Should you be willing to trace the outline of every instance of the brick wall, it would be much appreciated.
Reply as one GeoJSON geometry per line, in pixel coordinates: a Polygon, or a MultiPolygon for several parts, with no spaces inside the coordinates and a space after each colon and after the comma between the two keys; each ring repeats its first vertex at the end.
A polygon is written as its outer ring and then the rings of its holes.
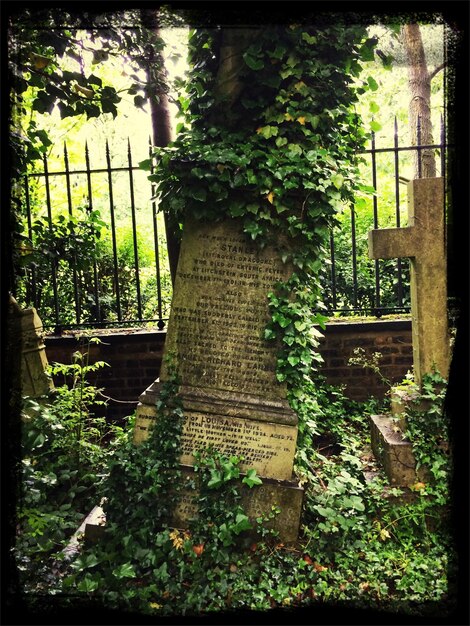
{"type": "MultiPolygon", "coordinates": [[[[118,401],[109,401],[107,414],[115,420],[133,413],[136,406],[139,395],[158,377],[161,363],[166,333],[161,331],[123,331],[107,334],[97,331],[92,336],[100,339],[103,343],[93,344],[73,336],[45,337],[46,352],[49,363],[55,362],[68,364],[72,362],[72,354],[78,350],[87,351],[89,355],[89,362],[104,361],[110,365],[89,376],[89,381],[99,387],[105,388],[103,393],[118,401]]],[[[56,379],[55,384],[62,384],[63,380],[56,379]]]]}
{"type": "Polygon", "coordinates": [[[400,382],[405,376],[408,370],[412,370],[412,345],[411,320],[386,321],[359,322],[333,322],[327,325],[320,348],[324,361],[321,371],[330,384],[346,384],[345,395],[356,400],[365,400],[371,395],[381,398],[386,392],[388,388],[372,370],[356,365],[348,365],[349,358],[353,356],[354,348],[362,348],[368,357],[378,351],[382,356],[379,362],[382,374],[393,383],[400,382]]]}
{"type": "MultiPolygon", "coordinates": [[[[98,330],[93,336],[99,337],[103,343],[86,345],[86,340],[80,340],[74,336],[46,337],[45,342],[48,362],[70,363],[74,352],[80,349],[89,351],[90,364],[99,360],[107,362],[111,367],[100,369],[89,381],[104,389],[104,393],[121,402],[109,401],[108,415],[116,419],[133,413],[139,395],[158,377],[166,333],[162,331],[130,331],[100,334],[98,330]]],[[[346,384],[346,394],[353,399],[364,400],[370,395],[382,397],[387,390],[376,374],[359,366],[349,366],[348,361],[355,347],[362,347],[368,355],[378,351],[382,354],[381,367],[383,374],[393,382],[401,381],[412,365],[411,324],[410,320],[393,320],[356,323],[344,322],[332,322],[326,327],[320,349],[324,360],[322,372],[330,384],[346,384]]],[[[56,385],[64,381],[56,380],[56,385]]]]}

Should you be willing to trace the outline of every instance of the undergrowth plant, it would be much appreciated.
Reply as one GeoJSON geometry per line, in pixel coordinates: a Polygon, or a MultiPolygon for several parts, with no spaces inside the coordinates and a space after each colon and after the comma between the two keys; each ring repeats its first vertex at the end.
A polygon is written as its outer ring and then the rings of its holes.
{"type": "Polygon", "coordinates": [[[19,573],[20,585],[26,590],[33,592],[45,584],[41,577],[49,579],[53,562],[62,558],[61,553],[72,533],[96,503],[98,489],[107,471],[104,441],[113,440],[115,447],[125,436],[123,429],[118,426],[107,424],[105,418],[95,415],[95,410],[106,403],[100,399],[100,390],[88,382],[86,376],[106,365],[103,361],[89,365],[87,353],[76,352],[71,365],[54,364],[49,367],[51,374],[63,374],[70,383],[59,386],[48,396],[36,399],[24,398],[23,403],[21,437],[21,466],[19,470],[19,487],[17,514],[17,537],[14,551],[19,573]]]}

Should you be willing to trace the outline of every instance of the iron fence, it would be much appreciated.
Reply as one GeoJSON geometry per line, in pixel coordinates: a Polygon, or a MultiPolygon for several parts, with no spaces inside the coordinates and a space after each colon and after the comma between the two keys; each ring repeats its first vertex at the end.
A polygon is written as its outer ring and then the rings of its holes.
{"type": "MultiPolygon", "coordinates": [[[[71,169],[68,146],[63,146],[63,169],[50,170],[48,157],[44,156],[42,170],[25,176],[24,183],[25,227],[28,244],[25,255],[28,261],[18,279],[19,301],[38,308],[46,328],[63,328],[154,325],[163,330],[168,318],[171,299],[171,281],[167,257],[164,222],[157,210],[154,185],[147,178],[148,174],[134,164],[130,141],[128,141],[124,165],[113,166],[109,145],[106,140],[104,166],[91,168],[89,145],[84,146],[82,169],[71,169]],[[122,175],[127,182],[116,180],[122,175]]],[[[370,147],[362,152],[364,180],[375,192],[357,199],[354,206],[346,207],[329,237],[329,262],[322,276],[323,295],[327,314],[336,315],[401,313],[409,311],[409,273],[407,260],[369,260],[367,253],[367,232],[372,228],[406,225],[406,195],[399,186],[414,177],[413,153],[417,155],[419,178],[422,173],[421,157],[424,151],[432,151],[438,162],[438,175],[444,176],[446,167],[446,128],[441,118],[439,143],[421,146],[419,118],[416,146],[400,146],[398,124],[395,118],[392,146],[378,147],[376,136],[372,133],[370,147]]],[[[153,149],[149,140],[149,155],[153,149]]]]}
{"type": "MultiPolygon", "coordinates": [[[[164,223],[157,212],[154,184],[147,179],[148,174],[134,164],[130,141],[128,140],[124,166],[113,166],[108,140],[105,144],[105,164],[101,167],[91,167],[89,146],[85,143],[82,169],[69,169],[69,152],[66,142],[63,148],[63,169],[50,170],[48,157],[43,156],[43,170],[25,175],[24,184],[28,265],[17,281],[17,287],[22,293],[21,300],[39,309],[46,328],[54,328],[59,332],[64,328],[130,326],[152,323],[162,330],[168,317],[171,294],[171,284],[166,253],[164,223]],[[118,175],[127,177],[126,190],[123,180],[115,180],[118,175]],[[144,268],[141,257],[147,259],[144,268]],[[135,199],[138,193],[140,207],[135,199]]],[[[149,156],[153,150],[149,140],[149,156]]]]}
{"type": "Polygon", "coordinates": [[[349,316],[355,314],[381,316],[385,314],[406,313],[410,312],[409,271],[409,259],[383,260],[369,260],[368,255],[368,230],[386,227],[399,227],[407,225],[407,198],[406,187],[402,191],[400,187],[416,177],[421,178],[423,173],[423,154],[431,154],[436,166],[436,175],[445,177],[447,152],[451,146],[446,143],[446,129],[444,119],[441,115],[439,133],[439,143],[425,144],[421,143],[421,122],[418,116],[416,130],[416,145],[400,145],[398,122],[394,118],[393,135],[393,146],[378,147],[375,133],[371,132],[370,147],[361,152],[364,161],[362,166],[364,179],[374,192],[362,208],[358,202],[346,209],[347,217],[331,230],[329,241],[329,272],[324,274],[323,289],[326,313],[349,316]],[[342,244],[343,255],[338,263],[338,242],[342,244]],[[347,258],[344,257],[345,235],[347,258]],[[382,162],[379,175],[379,160],[382,162]]]}

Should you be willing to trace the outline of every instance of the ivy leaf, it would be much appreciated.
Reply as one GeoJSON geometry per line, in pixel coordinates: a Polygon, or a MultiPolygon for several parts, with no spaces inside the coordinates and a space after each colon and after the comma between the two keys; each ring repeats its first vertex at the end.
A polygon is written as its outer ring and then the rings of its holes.
{"type": "Polygon", "coordinates": [[[367,84],[368,82],[369,87],[372,91],[376,91],[378,88],[378,84],[375,79],[371,76],[370,75],[367,79],[367,84]]]}
{"type": "Polygon", "coordinates": [[[152,163],[152,159],[147,159],[142,161],[138,163],[138,165],[140,169],[147,171],[150,171],[151,169],[152,163]]]}
{"type": "Polygon", "coordinates": [[[223,483],[222,477],[220,473],[216,470],[211,470],[211,477],[207,484],[207,487],[211,489],[215,489],[221,486],[223,483]]]}
{"type": "Polygon", "coordinates": [[[229,210],[232,217],[239,217],[245,214],[245,209],[242,203],[238,203],[240,204],[232,204],[232,205],[229,210]]]}
{"type": "Polygon", "coordinates": [[[130,562],[128,562],[113,570],[112,574],[117,578],[121,579],[122,578],[134,578],[136,575],[134,568],[130,562]]]}
{"type": "Polygon", "coordinates": [[[100,113],[100,110],[98,106],[93,104],[89,104],[86,108],[87,119],[94,117],[99,117],[100,113]]]}
{"type": "Polygon", "coordinates": [[[260,127],[256,130],[257,134],[260,134],[267,139],[271,137],[276,136],[278,135],[279,129],[277,126],[273,126],[269,125],[268,126],[260,127]]]}
{"type": "Polygon", "coordinates": [[[376,132],[381,130],[382,127],[381,124],[374,120],[373,119],[370,123],[370,127],[372,131],[376,132]]]}
{"type": "Polygon", "coordinates": [[[250,469],[242,480],[242,483],[246,484],[249,488],[251,488],[256,485],[260,485],[262,484],[262,480],[258,477],[255,469],[250,469]]]}
{"type": "Polygon", "coordinates": [[[331,177],[331,180],[336,188],[339,189],[343,186],[344,178],[343,174],[337,173],[331,177]]]}
{"type": "MultiPolygon", "coordinates": [[[[309,330],[309,334],[315,337],[319,338],[323,338],[323,334],[314,327],[311,327],[309,330]]],[[[324,326],[323,327],[324,329],[324,326]]]]}
{"type": "Polygon", "coordinates": [[[291,320],[285,317],[282,313],[278,312],[276,312],[273,316],[273,320],[278,323],[281,327],[282,328],[286,328],[291,322],[291,320]]]}
{"type": "Polygon", "coordinates": [[[196,188],[191,191],[191,196],[195,199],[199,201],[203,202],[205,201],[207,197],[207,193],[205,189],[203,188],[196,188]]]}
{"type": "Polygon", "coordinates": [[[290,355],[287,359],[290,365],[295,366],[300,362],[300,358],[298,356],[294,356],[290,355]]]}
{"type": "Polygon", "coordinates": [[[363,46],[359,49],[360,59],[363,61],[374,61],[374,49],[377,43],[377,38],[369,38],[364,42],[363,46]]]}
{"type": "Polygon", "coordinates": [[[250,52],[246,51],[243,55],[243,59],[250,69],[255,70],[259,70],[264,68],[264,62],[258,57],[253,56],[250,52]]]}
{"type": "Polygon", "coordinates": [[[298,156],[302,154],[302,149],[300,145],[298,144],[290,143],[288,146],[289,153],[293,156],[298,156]]]}
{"type": "Polygon", "coordinates": [[[103,113],[112,113],[114,119],[117,115],[117,108],[110,100],[104,99],[102,101],[102,107],[103,113]]]}
{"type": "Polygon", "coordinates": [[[78,590],[82,592],[89,593],[94,591],[98,588],[99,584],[97,580],[93,580],[90,576],[87,576],[80,582],[78,586],[78,590]]]}
{"type": "Polygon", "coordinates": [[[277,147],[281,147],[287,144],[288,142],[288,140],[284,137],[277,137],[277,138],[275,142],[277,147]]]}
{"type": "Polygon", "coordinates": [[[139,95],[136,95],[134,98],[134,105],[138,108],[142,108],[146,101],[146,100],[143,96],[139,95]]]}
{"type": "Polygon", "coordinates": [[[263,231],[262,227],[256,222],[248,222],[245,226],[244,230],[249,234],[250,234],[252,239],[255,240],[257,236],[259,236],[263,231]]]}
{"type": "Polygon", "coordinates": [[[235,534],[238,534],[246,530],[251,530],[252,526],[247,515],[246,514],[238,513],[236,517],[234,530],[235,534]]]}
{"type": "Polygon", "coordinates": [[[311,36],[306,32],[302,32],[302,39],[307,43],[311,45],[317,43],[317,39],[315,36],[311,36]]]}
{"type": "Polygon", "coordinates": [[[98,86],[102,86],[102,82],[101,78],[98,77],[93,74],[91,74],[87,79],[89,84],[95,84],[98,86]]]}

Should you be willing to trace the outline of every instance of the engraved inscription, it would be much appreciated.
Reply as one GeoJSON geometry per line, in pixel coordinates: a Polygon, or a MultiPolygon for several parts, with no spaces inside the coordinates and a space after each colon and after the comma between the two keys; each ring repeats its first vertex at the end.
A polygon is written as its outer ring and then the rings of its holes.
{"type": "MultiPolygon", "coordinates": [[[[261,476],[289,480],[292,476],[292,461],[295,451],[297,431],[296,427],[266,422],[188,411],[185,414],[182,432],[181,447],[182,451],[180,462],[187,465],[194,465],[194,452],[212,446],[227,456],[233,455],[242,456],[243,460],[239,466],[243,471],[253,467],[261,476]]],[[[150,407],[141,407],[139,413],[141,425],[147,430],[155,416],[150,407]]]]}
{"type": "MultiPolygon", "coordinates": [[[[178,271],[170,323],[172,331],[167,340],[169,350],[176,354],[179,374],[183,384],[244,392],[264,396],[285,397],[285,389],[276,381],[276,346],[265,342],[262,335],[269,317],[267,294],[278,282],[286,279],[289,271],[273,249],[259,250],[250,244],[240,231],[239,225],[225,223],[217,225],[192,224],[186,231],[178,271]]],[[[166,375],[162,370],[162,381],[166,375]]]]}

